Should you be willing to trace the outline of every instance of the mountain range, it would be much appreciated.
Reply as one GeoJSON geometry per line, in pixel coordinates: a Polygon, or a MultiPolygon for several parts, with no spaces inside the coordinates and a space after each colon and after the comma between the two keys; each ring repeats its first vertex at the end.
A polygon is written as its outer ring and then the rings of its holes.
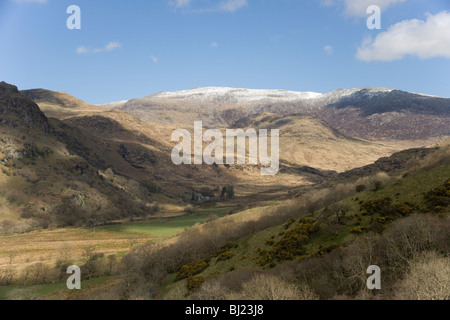
{"type": "Polygon", "coordinates": [[[296,114],[314,116],[324,119],[330,125],[348,135],[358,138],[373,140],[438,140],[450,134],[450,99],[420,94],[410,93],[394,89],[384,88],[339,89],[326,94],[307,92],[297,92],[281,90],[258,90],[210,87],[182,91],[158,93],[139,99],[134,99],[116,105],[116,107],[148,122],[176,124],[192,124],[194,120],[202,119],[205,124],[212,127],[229,126],[243,117],[254,116],[267,112],[282,115],[296,114]]]}
{"type": "MultiPolygon", "coordinates": [[[[34,217],[52,223],[47,215],[61,207],[63,200],[71,204],[83,203],[83,222],[123,216],[119,212],[145,213],[154,201],[182,204],[190,200],[193,191],[215,196],[224,185],[234,185],[236,194],[246,202],[287,197],[290,193],[352,169],[363,167],[406,148],[427,146],[450,136],[450,99],[383,88],[340,89],[327,94],[278,90],[258,90],[209,87],[175,92],[157,93],[144,98],[93,106],[66,93],[40,89],[19,91],[16,87],[2,82],[0,86],[0,177],[2,192],[0,199],[0,218],[17,219],[24,217],[34,217]],[[194,165],[176,166],[169,159],[174,144],[169,140],[173,130],[182,128],[191,129],[196,120],[203,120],[204,127],[223,129],[232,128],[280,129],[280,170],[277,176],[261,178],[258,167],[247,165],[223,166],[194,165]]],[[[68,222],[63,219],[57,221],[58,226],[68,222]]]]}

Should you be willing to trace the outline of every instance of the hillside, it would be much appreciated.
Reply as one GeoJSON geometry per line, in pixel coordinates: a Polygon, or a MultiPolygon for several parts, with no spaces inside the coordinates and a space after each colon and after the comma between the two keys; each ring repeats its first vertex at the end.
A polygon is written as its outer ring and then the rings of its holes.
{"type": "Polygon", "coordinates": [[[25,90],[19,91],[23,96],[31,100],[33,100],[46,115],[48,117],[54,117],[60,119],[67,118],[82,113],[92,113],[101,112],[103,108],[91,105],[65,92],[59,92],[42,89],[32,89],[30,90],[25,90]]]}
{"type": "MultiPolygon", "coordinates": [[[[383,282],[386,289],[380,294],[382,298],[392,298],[393,293],[401,297],[405,292],[397,291],[408,271],[407,259],[411,263],[431,250],[442,256],[448,269],[450,265],[448,258],[450,233],[448,228],[450,208],[450,158],[445,157],[445,165],[435,165],[430,169],[423,168],[416,173],[400,178],[391,177],[390,182],[374,187],[367,184],[365,191],[348,190],[359,184],[334,185],[325,192],[316,191],[315,195],[307,194],[297,200],[270,210],[249,210],[198,228],[179,237],[181,242],[195,235],[202,250],[177,264],[166,264],[168,272],[159,291],[162,297],[168,299],[221,299],[236,298],[245,288],[244,284],[254,279],[255,275],[275,276],[284,275],[276,281],[276,286],[295,286],[298,294],[305,290],[322,299],[347,297],[375,298],[376,294],[365,291],[366,267],[375,263],[384,270],[383,282]],[[221,245],[211,248],[203,241],[219,228],[225,228],[227,233],[240,234],[234,237],[225,234],[215,234],[214,239],[221,241],[221,245]],[[339,191],[343,196],[333,194],[339,191]],[[238,222],[240,226],[232,225],[238,222]]],[[[146,259],[159,254],[136,251],[129,258],[144,259],[141,265],[159,270],[146,259]]],[[[176,244],[160,255],[168,259],[179,249],[176,244]]],[[[448,147],[430,152],[439,158],[448,153],[448,147]]],[[[248,300],[255,292],[247,292],[241,297],[248,300]]],[[[155,283],[157,278],[149,276],[148,281],[155,283]]],[[[185,245],[184,250],[188,256],[189,245],[185,245]]]]}
{"type": "Polygon", "coordinates": [[[341,172],[360,167],[370,164],[382,157],[388,156],[399,149],[378,143],[375,143],[349,137],[344,135],[339,131],[331,127],[328,123],[321,119],[316,117],[299,115],[293,115],[283,116],[265,113],[257,116],[242,118],[232,125],[231,128],[253,128],[257,130],[264,129],[270,130],[275,129],[280,130],[280,158],[282,163],[290,164],[296,166],[303,166],[312,167],[317,169],[341,172]]]}
{"type": "MultiPolygon", "coordinates": [[[[83,157],[89,150],[84,148],[83,144],[76,143],[76,135],[72,134],[71,129],[55,119],[48,120],[36,104],[19,93],[16,87],[2,83],[0,87],[0,107],[2,120],[0,125],[0,217],[3,232],[26,232],[37,228],[60,227],[71,225],[90,225],[124,217],[150,213],[152,210],[146,206],[152,202],[151,192],[155,190],[148,190],[150,183],[146,185],[126,177],[119,178],[111,169],[101,167],[83,157]]],[[[86,133],[80,133],[84,141],[95,141],[94,137],[86,133]]],[[[101,151],[97,149],[98,153],[101,157],[101,151]]]]}
{"type": "Polygon", "coordinates": [[[17,87],[8,84],[4,82],[0,82],[0,113],[2,126],[6,128],[11,128],[24,127],[28,129],[35,129],[47,133],[50,131],[47,119],[36,104],[22,96],[18,91],[17,87]]]}

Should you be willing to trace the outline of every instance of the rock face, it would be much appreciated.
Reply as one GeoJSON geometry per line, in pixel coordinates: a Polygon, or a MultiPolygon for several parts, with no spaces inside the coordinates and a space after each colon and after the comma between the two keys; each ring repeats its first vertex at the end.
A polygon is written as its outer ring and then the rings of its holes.
{"type": "Polygon", "coordinates": [[[4,82],[0,82],[0,124],[13,127],[18,127],[23,126],[48,133],[50,129],[47,117],[42,113],[37,104],[22,95],[18,90],[16,86],[10,85],[4,82]]]}

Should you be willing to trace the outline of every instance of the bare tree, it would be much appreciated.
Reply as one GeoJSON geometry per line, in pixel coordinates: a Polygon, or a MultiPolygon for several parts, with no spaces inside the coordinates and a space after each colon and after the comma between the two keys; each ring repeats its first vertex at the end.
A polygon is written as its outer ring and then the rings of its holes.
{"type": "Polygon", "coordinates": [[[71,243],[67,242],[64,242],[63,244],[59,246],[57,250],[59,255],[63,262],[68,262],[71,257],[73,253],[74,249],[74,247],[71,243]]]}
{"type": "Polygon", "coordinates": [[[450,258],[440,255],[435,252],[425,252],[410,262],[410,267],[405,278],[401,280],[397,288],[395,298],[403,300],[450,300],[450,258]]]}

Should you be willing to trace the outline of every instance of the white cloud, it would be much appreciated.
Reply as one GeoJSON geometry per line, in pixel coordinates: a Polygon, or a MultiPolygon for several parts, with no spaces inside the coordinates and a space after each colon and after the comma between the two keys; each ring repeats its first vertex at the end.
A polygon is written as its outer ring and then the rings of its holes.
{"type": "Polygon", "coordinates": [[[76,49],[77,54],[88,54],[92,53],[96,54],[100,53],[104,51],[112,51],[114,50],[122,47],[122,45],[118,42],[110,41],[105,47],[101,48],[89,49],[89,48],[85,46],[81,46],[77,48],[76,49]]]}
{"type": "Polygon", "coordinates": [[[85,54],[89,53],[89,49],[84,46],[81,46],[77,48],[76,49],[77,54],[85,54]]]}
{"type": "Polygon", "coordinates": [[[150,58],[153,62],[154,63],[158,63],[159,61],[159,59],[155,56],[150,56],[150,58]]]}
{"type": "Polygon", "coordinates": [[[110,42],[105,46],[105,50],[108,51],[112,51],[116,49],[120,48],[123,46],[118,42],[110,42]]]}
{"type": "Polygon", "coordinates": [[[334,53],[334,49],[333,46],[329,45],[325,45],[327,46],[324,46],[324,50],[328,55],[332,55],[334,53]]]}
{"type": "Polygon", "coordinates": [[[358,50],[356,56],[359,60],[368,62],[373,61],[391,61],[403,59],[407,56],[414,56],[423,59],[438,57],[450,58],[450,12],[443,11],[435,15],[427,14],[426,21],[416,19],[403,21],[391,26],[388,30],[377,35],[376,39],[366,39],[358,50]]]}
{"type": "Polygon", "coordinates": [[[216,42],[212,42],[210,45],[211,48],[218,48],[219,46],[220,45],[216,42]]]}
{"type": "Polygon", "coordinates": [[[190,5],[191,1],[192,0],[175,0],[170,2],[172,6],[174,6],[176,9],[181,8],[188,7],[190,5]]]}
{"type": "Polygon", "coordinates": [[[333,0],[321,0],[321,5],[327,7],[329,7],[335,5],[335,1],[333,0]]]}
{"type": "Polygon", "coordinates": [[[20,3],[36,3],[43,4],[48,2],[48,0],[12,0],[13,2],[20,3]]]}
{"type": "Polygon", "coordinates": [[[248,5],[248,4],[247,0],[227,0],[222,3],[219,8],[220,8],[221,11],[228,12],[234,12],[248,5]]]}
{"type": "Polygon", "coordinates": [[[194,0],[170,0],[169,4],[176,9],[182,9],[188,12],[202,13],[213,12],[224,12],[233,13],[247,6],[248,6],[248,0],[223,0],[221,1],[215,6],[200,7],[192,8],[194,3],[203,3],[199,0],[192,1],[194,0]]]}

